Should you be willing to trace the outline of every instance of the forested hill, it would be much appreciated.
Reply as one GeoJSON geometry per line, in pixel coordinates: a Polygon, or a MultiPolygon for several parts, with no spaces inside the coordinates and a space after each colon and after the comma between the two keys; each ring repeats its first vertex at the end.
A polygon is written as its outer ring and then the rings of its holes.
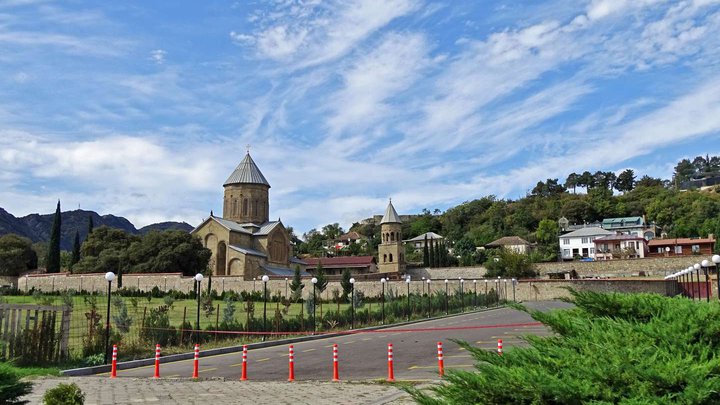
{"type": "MultiPolygon", "coordinates": [[[[79,210],[61,212],[61,250],[71,250],[75,233],[79,231],[80,239],[84,240],[87,236],[89,224],[91,217],[94,227],[106,226],[122,230],[131,234],[143,234],[155,229],[160,230],[175,229],[189,231],[194,228],[185,222],[166,222],[149,225],[138,230],[132,223],[125,218],[112,215],[100,215],[93,211],[79,210]]],[[[45,242],[49,241],[54,214],[32,214],[17,218],[0,207],[0,235],[11,233],[25,237],[35,242],[45,242]]]]}

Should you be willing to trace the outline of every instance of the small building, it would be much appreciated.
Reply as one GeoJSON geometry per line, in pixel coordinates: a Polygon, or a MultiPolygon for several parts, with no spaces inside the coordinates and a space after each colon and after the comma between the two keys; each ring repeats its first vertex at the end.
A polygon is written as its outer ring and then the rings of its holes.
{"type": "Polygon", "coordinates": [[[684,256],[689,255],[712,255],[716,241],[714,235],[710,234],[707,238],[684,238],[654,239],[649,242],[649,256],[654,257],[684,256]]]}
{"type": "Polygon", "coordinates": [[[494,248],[504,248],[515,252],[521,254],[529,254],[532,248],[532,244],[522,238],[515,236],[510,236],[506,237],[503,237],[487,244],[485,248],[489,249],[494,248]]]}
{"type": "Polygon", "coordinates": [[[425,233],[410,239],[404,240],[403,241],[404,244],[411,244],[416,252],[424,250],[426,240],[440,241],[444,240],[444,237],[440,235],[433,232],[427,232],[425,233]]]}
{"type": "Polygon", "coordinates": [[[594,239],[595,249],[595,260],[610,260],[623,258],[626,259],[643,258],[647,257],[648,251],[648,242],[644,237],[631,234],[616,234],[597,238],[594,239]]]}
{"type": "Polygon", "coordinates": [[[339,257],[317,258],[307,258],[303,259],[306,266],[305,268],[308,273],[314,274],[320,262],[326,275],[340,275],[345,269],[349,269],[352,274],[368,274],[377,272],[377,263],[374,256],[343,256],[339,257]]]}
{"type": "Polygon", "coordinates": [[[594,240],[603,236],[613,235],[613,232],[608,231],[598,227],[590,227],[586,228],[582,228],[560,236],[559,238],[562,260],[572,260],[577,257],[595,259],[595,247],[594,240]]]}
{"type": "Polygon", "coordinates": [[[353,243],[360,243],[366,239],[361,235],[358,232],[352,231],[349,232],[344,234],[339,237],[338,240],[339,244],[344,245],[342,246],[347,246],[353,243]]]}

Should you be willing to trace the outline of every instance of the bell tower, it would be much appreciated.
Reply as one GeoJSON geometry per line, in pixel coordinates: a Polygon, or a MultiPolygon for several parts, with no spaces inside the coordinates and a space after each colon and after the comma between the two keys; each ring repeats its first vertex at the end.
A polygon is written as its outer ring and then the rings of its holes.
{"type": "Polygon", "coordinates": [[[381,226],[381,243],[378,248],[378,271],[382,273],[401,272],[405,270],[405,259],[404,250],[402,244],[402,222],[390,200],[380,224],[381,226]]]}
{"type": "Polygon", "coordinates": [[[246,223],[263,224],[269,221],[269,184],[251,157],[249,151],[224,184],[223,218],[239,223],[246,223]]]}

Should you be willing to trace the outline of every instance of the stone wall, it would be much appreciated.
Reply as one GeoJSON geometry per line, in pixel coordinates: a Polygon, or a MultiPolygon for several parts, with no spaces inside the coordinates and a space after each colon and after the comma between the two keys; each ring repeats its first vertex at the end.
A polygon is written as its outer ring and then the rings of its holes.
{"type": "MultiPolygon", "coordinates": [[[[515,300],[522,301],[550,300],[569,296],[568,287],[578,290],[590,290],[602,292],[621,292],[630,293],[645,292],[665,294],[667,286],[663,280],[651,279],[629,279],[596,279],[562,280],[537,279],[519,281],[515,287],[515,300]]],[[[19,278],[19,289],[24,290],[33,288],[48,292],[68,289],[105,292],[108,286],[103,274],[94,274],[74,275],[67,273],[60,273],[53,275],[33,275],[19,278]]],[[[156,286],[162,291],[176,290],[188,292],[193,290],[193,277],[185,277],[178,273],[169,274],[123,274],[123,288],[136,288],[146,292],[156,286]]],[[[212,288],[220,292],[227,290],[240,291],[262,291],[263,285],[261,281],[247,281],[235,276],[215,276],[212,280],[212,288]]],[[[410,285],[410,292],[415,293],[445,291],[444,279],[432,279],[430,285],[414,278],[410,285]]],[[[384,286],[378,281],[356,281],[356,291],[361,291],[367,296],[379,296],[384,286]]],[[[497,287],[501,294],[509,300],[513,299],[513,289],[510,280],[505,281],[487,280],[488,292],[497,287]]],[[[392,291],[397,297],[406,295],[408,285],[402,280],[392,280],[385,284],[385,291],[392,291]]],[[[285,295],[286,287],[289,294],[289,283],[282,279],[271,279],[268,283],[269,294],[278,294],[285,295]]],[[[468,292],[474,291],[476,286],[478,294],[484,293],[486,288],[485,280],[478,278],[476,283],[467,278],[463,287],[468,292]]],[[[331,281],[323,295],[324,299],[331,300],[334,288],[342,291],[339,281],[331,281]]],[[[449,280],[448,291],[452,294],[459,290],[460,282],[456,277],[449,280]]],[[[305,278],[303,294],[306,298],[312,292],[312,284],[305,278]]],[[[717,297],[716,280],[710,280],[713,287],[712,297],[717,297]]],[[[203,288],[207,288],[207,277],[203,282],[203,288]]],[[[114,291],[117,287],[117,280],[112,285],[114,291]]]]}
{"type": "Polygon", "coordinates": [[[548,273],[575,270],[580,276],[593,277],[615,277],[638,276],[642,271],[646,276],[659,277],[663,277],[666,275],[685,268],[695,263],[699,263],[704,259],[710,259],[710,257],[702,256],[686,256],[684,257],[664,257],[637,259],[615,260],[604,261],[582,262],[577,261],[565,262],[541,263],[537,264],[537,269],[541,276],[546,276],[548,273]]]}
{"type": "Polygon", "coordinates": [[[0,276],[0,286],[17,286],[17,277],[7,276],[0,276]]]}

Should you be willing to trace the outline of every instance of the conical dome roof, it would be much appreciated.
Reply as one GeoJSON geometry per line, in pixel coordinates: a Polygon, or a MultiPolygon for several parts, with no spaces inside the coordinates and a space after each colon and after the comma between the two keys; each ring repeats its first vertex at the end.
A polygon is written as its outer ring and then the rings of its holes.
{"type": "Polygon", "coordinates": [[[248,152],[243,160],[239,164],[223,185],[224,186],[235,184],[260,184],[270,187],[270,185],[253,160],[248,152]]]}
{"type": "Polygon", "coordinates": [[[384,215],[381,221],[381,224],[390,223],[402,223],[399,216],[396,211],[391,201],[390,201],[387,207],[384,215]]]}

